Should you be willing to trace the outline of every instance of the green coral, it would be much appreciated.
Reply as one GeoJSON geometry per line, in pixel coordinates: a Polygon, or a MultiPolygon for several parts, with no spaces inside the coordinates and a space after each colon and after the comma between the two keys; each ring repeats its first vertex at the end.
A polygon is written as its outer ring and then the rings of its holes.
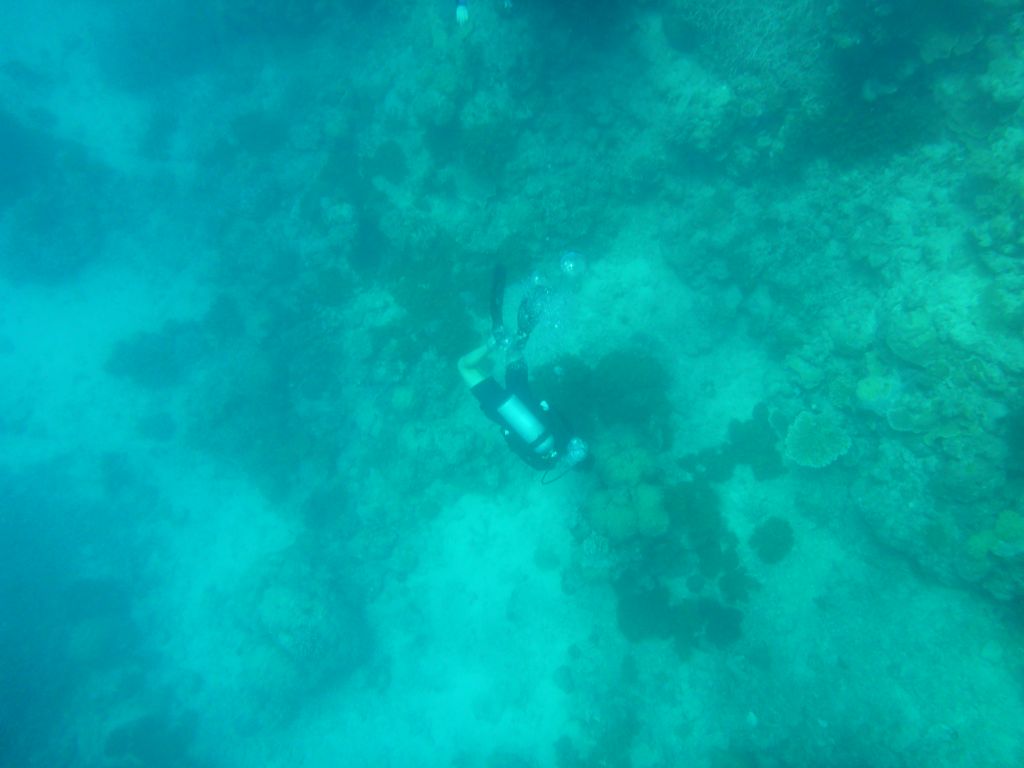
{"type": "Polygon", "coordinates": [[[857,381],[855,391],[857,404],[864,409],[883,414],[898,392],[898,381],[895,377],[882,374],[871,373],[857,381]]]}
{"type": "Polygon", "coordinates": [[[803,411],[796,418],[787,431],[785,442],[785,451],[788,458],[800,466],[812,468],[822,468],[828,466],[848,451],[852,442],[836,415],[803,411]]]}

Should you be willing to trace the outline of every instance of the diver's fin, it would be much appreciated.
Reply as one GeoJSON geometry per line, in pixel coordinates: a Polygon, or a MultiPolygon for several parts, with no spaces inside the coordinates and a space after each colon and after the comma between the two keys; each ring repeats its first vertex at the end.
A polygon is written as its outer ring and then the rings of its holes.
{"type": "Polygon", "coordinates": [[[503,265],[497,264],[494,269],[492,281],[490,303],[490,308],[492,324],[492,331],[496,331],[503,328],[504,323],[503,318],[503,302],[506,285],[506,271],[503,265]]]}

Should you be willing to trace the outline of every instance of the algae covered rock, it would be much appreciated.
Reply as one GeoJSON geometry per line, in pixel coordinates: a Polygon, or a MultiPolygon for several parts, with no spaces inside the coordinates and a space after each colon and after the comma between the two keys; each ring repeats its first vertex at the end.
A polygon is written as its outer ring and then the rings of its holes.
{"type": "Polygon", "coordinates": [[[787,457],[800,466],[812,468],[824,468],[849,451],[851,441],[837,417],[831,414],[822,414],[803,411],[796,418],[787,431],[785,442],[785,452],[787,457]]]}

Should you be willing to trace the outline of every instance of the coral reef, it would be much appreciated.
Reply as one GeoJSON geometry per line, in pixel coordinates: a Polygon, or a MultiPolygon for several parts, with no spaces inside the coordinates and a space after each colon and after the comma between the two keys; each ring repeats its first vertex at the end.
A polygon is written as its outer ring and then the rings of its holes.
{"type": "Polygon", "coordinates": [[[0,657],[11,671],[0,763],[15,765],[263,764],[661,766],[686,756],[699,765],[1020,765],[1020,605],[1024,592],[1024,26],[1019,0],[822,0],[568,0],[556,3],[475,3],[466,26],[443,4],[162,0],[109,13],[94,4],[12,11],[0,75],[0,289],[2,585],[13,619],[0,623],[0,657]],[[526,348],[533,388],[590,444],[591,460],[545,485],[509,453],[458,380],[453,362],[488,335],[487,281],[497,261],[522,280],[554,272],[566,251],[587,253],[587,271],[552,288],[559,302],[526,348]]]}
{"type": "Polygon", "coordinates": [[[839,420],[833,414],[819,414],[801,410],[787,431],[785,439],[785,449],[787,458],[802,467],[815,468],[826,467],[848,452],[851,444],[850,437],[844,430],[839,420]]]}

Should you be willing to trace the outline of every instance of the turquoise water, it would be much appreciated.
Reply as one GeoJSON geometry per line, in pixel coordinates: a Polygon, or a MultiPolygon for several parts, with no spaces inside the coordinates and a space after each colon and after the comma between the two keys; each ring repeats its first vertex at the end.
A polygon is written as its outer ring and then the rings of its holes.
{"type": "MultiPolygon", "coordinates": [[[[101,768],[386,767],[572,768],[1007,767],[1024,764],[1024,8],[1018,0],[659,0],[471,1],[462,25],[450,0],[99,3],[43,0],[0,12],[0,766],[101,768]],[[552,483],[519,459],[461,382],[455,361],[490,335],[488,296],[494,264],[507,265],[506,323],[535,283],[546,287],[545,311],[525,350],[535,391],[590,445],[591,460],[552,483]],[[564,275],[558,264],[570,250],[581,268],[564,275]]],[[[487,360],[502,380],[501,350],[487,360]]]]}

